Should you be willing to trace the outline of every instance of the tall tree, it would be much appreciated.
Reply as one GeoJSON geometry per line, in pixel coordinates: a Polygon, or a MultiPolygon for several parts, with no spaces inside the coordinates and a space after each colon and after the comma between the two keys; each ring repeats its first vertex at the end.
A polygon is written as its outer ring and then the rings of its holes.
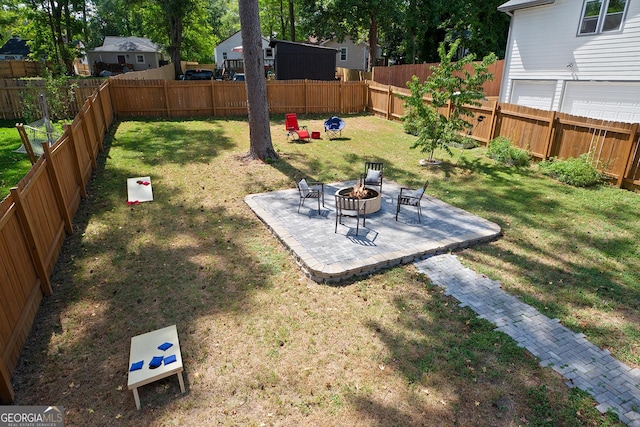
{"type": "Polygon", "coordinates": [[[269,159],[279,158],[273,147],[271,138],[266,85],[266,80],[264,74],[264,62],[262,48],[262,40],[258,4],[258,0],[239,0],[239,8],[245,72],[250,134],[250,149],[247,157],[265,161],[269,159]]]}
{"type": "Polygon", "coordinates": [[[304,25],[308,32],[321,38],[337,37],[340,41],[347,35],[356,40],[367,40],[369,47],[369,69],[375,64],[378,48],[379,29],[388,26],[394,20],[399,9],[397,2],[390,0],[304,0],[304,25]]]}
{"type": "Polygon", "coordinates": [[[183,29],[184,19],[194,6],[196,0],[155,0],[162,10],[164,14],[169,36],[169,43],[167,50],[174,66],[176,76],[182,75],[181,58],[183,38],[183,29]]]}

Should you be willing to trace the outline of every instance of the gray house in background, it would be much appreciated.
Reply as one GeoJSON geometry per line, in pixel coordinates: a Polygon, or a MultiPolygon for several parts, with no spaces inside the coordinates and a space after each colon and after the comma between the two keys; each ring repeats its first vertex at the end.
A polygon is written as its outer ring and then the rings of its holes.
{"type": "Polygon", "coordinates": [[[0,49],[0,60],[20,60],[27,59],[30,52],[28,45],[26,40],[22,40],[19,36],[14,36],[5,43],[0,49]]]}
{"type": "Polygon", "coordinates": [[[274,48],[276,80],[287,80],[302,79],[328,81],[332,81],[336,79],[336,59],[337,49],[326,47],[280,40],[272,39],[270,42],[270,47],[274,48]]]}
{"type": "Polygon", "coordinates": [[[132,36],[130,37],[124,37],[106,36],[103,45],[87,52],[89,65],[92,67],[94,73],[96,73],[95,66],[100,63],[105,64],[118,65],[122,68],[126,67],[133,71],[140,71],[154,68],[158,68],[163,57],[160,51],[160,47],[146,38],[132,36]]]}

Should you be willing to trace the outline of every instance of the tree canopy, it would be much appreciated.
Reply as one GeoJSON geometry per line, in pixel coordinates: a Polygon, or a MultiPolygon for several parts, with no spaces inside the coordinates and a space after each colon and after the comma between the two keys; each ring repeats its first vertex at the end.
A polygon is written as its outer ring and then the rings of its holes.
{"type": "MultiPolygon", "coordinates": [[[[310,36],[319,40],[331,38],[344,39],[347,35],[357,42],[366,41],[374,53],[380,48],[386,57],[397,63],[437,62],[439,43],[461,39],[459,58],[470,52],[481,57],[493,51],[499,57],[504,57],[509,21],[509,17],[496,9],[505,0],[407,0],[403,2],[392,2],[388,0],[258,0],[261,35],[285,40],[306,41],[310,36]]],[[[211,63],[214,45],[241,29],[237,0],[92,0],[4,0],[0,13],[0,41],[4,42],[15,34],[29,41],[33,58],[55,60],[70,72],[72,59],[78,54],[75,41],[82,41],[87,48],[99,46],[107,35],[147,37],[164,47],[175,63],[183,60],[211,63]]],[[[371,55],[371,65],[376,55],[371,55]]]]}

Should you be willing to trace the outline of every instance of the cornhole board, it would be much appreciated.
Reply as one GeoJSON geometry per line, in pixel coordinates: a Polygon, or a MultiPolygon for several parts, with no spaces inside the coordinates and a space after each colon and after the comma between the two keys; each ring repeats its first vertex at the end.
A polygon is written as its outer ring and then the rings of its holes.
{"type": "Polygon", "coordinates": [[[153,201],[153,194],[151,182],[151,178],[148,176],[143,177],[136,177],[127,179],[127,184],[128,202],[134,203],[136,202],[144,202],[153,201]],[[145,182],[149,182],[149,185],[140,184],[145,182]]]}
{"type": "Polygon", "coordinates": [[[141,405],[138,391],[138,387],[151,383],[160,379],[174,375],[178,376],[181,392],[185,394],[185,387],[182,374],[183,368],[180,346],[176,325],[170,326],[140,335],[132,337],[130,348],[129,368],[135,363],[142,361],[143,368],[131,371],[129,369],[128,378],[128,388],[133,391],[134,398],[137,410],[141,410],[141,405]],[[173,362],[167,364],[162,362],[156,369],[149,366],[150,361],[157,356],[163,357],[173,356],[173,362]],[[158,347],[164,343],[172,344],[168,349],[164,350],[158,347]]]}

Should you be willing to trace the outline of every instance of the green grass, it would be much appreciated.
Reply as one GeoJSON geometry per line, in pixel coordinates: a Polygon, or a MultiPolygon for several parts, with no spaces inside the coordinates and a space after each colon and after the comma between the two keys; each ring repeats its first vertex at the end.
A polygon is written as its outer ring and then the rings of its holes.
{"type": "MultiPolygon", "coordinates": [[[[415,137],[402,133],[402,125],[369,116],[348,116],[343,139],[315,140],[307,144],[286,142],[282,117],[274,117],[271,134],[280,159],[271,164],[241,159],[248,149],[248,125],[243,119],[189,120],[134,120],[117,123],[101,157],[100,168],[74,221],[75,233],[68,238],[52,278],[54,296],[44,300],[15,376],[16,404],[58,404],[67,410],[66,425],[294,425],[619,425],[614,415],[599,415],[587,394],[568,389],[556,372],[541,367],[512,340],[433,286],[409,264],[337,286],[320,285],[305,278],[293,259],[242,201],[247,194],[294,187],[294,181],[303,176],[327,182],[357,178],[366,159],[385,162],[385,178],[413,187],[430,180],[429,194],[502,225],[505,234],[499,240],[457,253],[472,268],[502,282],[504,288],[604,347],[632,366],[638,366],[638,294],[639,272],[637,194],[612,188],[576,189],[546,178],[534,168],[507,168],[487,159],[483,147],[456,153],[437,168],[418,167],[421,153],[408,149],[415,137]],[[143,411],[137,411],[126,385],[129,341],[131,336],[174,323],[178,325],[189,393],[181,397],[175,377],[140,389],[143,411]],[[152,178],[155,202],[126,206],[126,177],[148,175],[152,178]]],[[[319,131],[325,117],[300,116],[300,124],[319,131]]]]}
{"type": "Polygon", "coordinates": [[[23,176],[27,173],[31,166],[31,164],[26,154],[17,153],[13,152],[21,146],[21,140],[18,131],[15,127],[15,121],[0,120],[0,199],[5,197],[10,192],[10,188],[15,186],[23,176]]]}

